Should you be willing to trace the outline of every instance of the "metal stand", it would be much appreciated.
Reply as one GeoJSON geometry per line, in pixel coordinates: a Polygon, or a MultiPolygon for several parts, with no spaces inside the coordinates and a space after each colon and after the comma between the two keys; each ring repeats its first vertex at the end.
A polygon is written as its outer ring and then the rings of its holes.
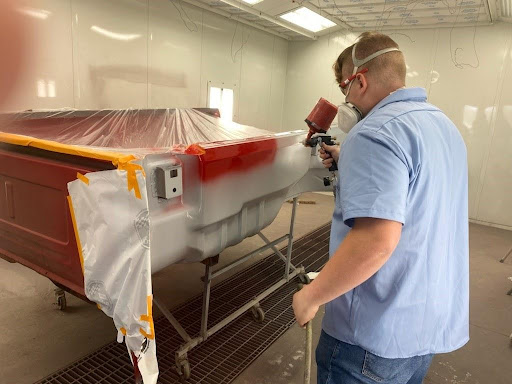
{"type": "Polygon", "coordinates": [[[500,263],[504,263],[507,259],[512,253],[512,247],[507,254],[500,260],[500,263]]]}
{"type": "Polygon", "coordinates": [[[178,373],[183,380],[189,380],[191,371],[187,353],[243,314],[250,310],[252,315],[257,322],[264,322],[264,313],[259,303],[264,299],[280,288],[296,276],[305,273],[303,268],[297,268],[291,262],[294,226],[297,204],[297,198],[293,198],[293,203],[289,233],[273,241],[269,241],[261,232],[257,233],[266,244],[258,249],[248,254],[220,269],[212,273],[212,267],[218,263],[219,255],[202,261],[205,266],[204,286],[202,310],[201,328],[199,336],[192,338],[181,325],[179,322],[163,304],[154,296],[154,302],[185,342],[175,353],[176,365],[178,373]],[[210,299],[211,283],[214,278],[218,277],[263,251],[271,248],[275,253],[285,264],[284,273],[284,277],[255,298],[244,305],[211,328],[208,328],[208,319],[210,299]],[[287,255],[285,256],[277,249],[276,245],[287,239],[288,243],[287,255]]]}
{"type": "MultiPolygon", "coordinates": [[[[512,253],[512,247],[507,254],[500,260],[500,263],[504,263],[507,259],[512,253]]],[[[507,292],[507,296],[508,295],[512,296],[512,289],[511,289],[507,292]]],[[[510,339],[511,344],[512,342],[512,334],[511,332],[510,339]]],[[[512,277],[508,278],[512,281],[512,277]]]]}

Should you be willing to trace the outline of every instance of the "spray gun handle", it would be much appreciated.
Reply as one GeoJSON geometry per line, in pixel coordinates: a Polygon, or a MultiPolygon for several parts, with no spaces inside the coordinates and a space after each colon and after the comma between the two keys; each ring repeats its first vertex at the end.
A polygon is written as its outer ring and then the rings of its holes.
{"type": "Polygon", "coordinates": [[[336,162],[333,158],[333,162],[329,169],[329,171],[334,172],[338,170],[338,167],[336,162]]]}
{"type": "MultiPolygon", "coordinates": [[[[331,166],[329,169],[329,171],[333,172],[338,170],[338,167],[336,162],[333,157],[333,161],[331,166]]],[[[328,138],[324,138],[323,142],[327,145],[331,146],[336,144],[335,143],[335,142],[331,140],[331,139],[329,136],[328,138]]],[[[327,153],[332,157],[331,153],[327,151],[324,151],[327,153]]]]}

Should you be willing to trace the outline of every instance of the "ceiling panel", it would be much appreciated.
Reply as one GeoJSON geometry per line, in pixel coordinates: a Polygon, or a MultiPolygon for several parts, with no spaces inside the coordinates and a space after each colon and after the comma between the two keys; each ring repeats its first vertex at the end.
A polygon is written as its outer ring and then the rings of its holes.
{"type": "MultiPolygon", "coordinates": [[[[389,29],[418,26],[466,26],[470,24],[478,25],[492,22],[488,2],[493,0],[361,0],[306,0],[302,2],[311,9],[323,11],[335,21],[338,20],[340,25],[344,25],[357,30],[375,28],[389,29]]],[[[304,37],[300,34],[289,30],[269,21],[225,3],[220,0],[196,0],[231,14],[236,15],[265,28],[295,38],[304,37]]],[[[251,8],[277,18],[284,13],[299,7],[298,2],[290,0],[264,0],[251,8]]],[[[318,35],[325,34],[331,30],[326,30],[318,35]]],[[[244,6],[249,4],[241,2],[244,6]]]]}
{"type": "Polygon", "coordinates": [[[435,0],[413,1],[387,0],[321,0],[316,4],[320,4],[320,9],[356,28],[372,27],[376,25],[375,21],[380,20],[379,26],[394,27],[401,27],[405,25],[433,25],[449,23],[453,25],[475,22],[491,22],[487,6],[487,0],[435,0]]]}

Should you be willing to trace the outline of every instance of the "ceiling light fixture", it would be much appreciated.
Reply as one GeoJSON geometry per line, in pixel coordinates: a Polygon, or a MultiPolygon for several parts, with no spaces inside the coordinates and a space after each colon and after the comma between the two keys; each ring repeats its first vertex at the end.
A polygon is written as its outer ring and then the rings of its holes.
{"type": "Polygon", "coordinates": [[[305,7],[302,7],[292,11],[279,16],[283,19],[289,22],[301,27],[305,29],[313,32],[317,32],[336,26],[336,24],[330,20],[311,10],[305,7]]]}
{"type": "Polygon", "coordinates": [[[263,1],[264,0],[242,0],[242,1],[251,5],[254,5],[259,3],[263,1]]]}

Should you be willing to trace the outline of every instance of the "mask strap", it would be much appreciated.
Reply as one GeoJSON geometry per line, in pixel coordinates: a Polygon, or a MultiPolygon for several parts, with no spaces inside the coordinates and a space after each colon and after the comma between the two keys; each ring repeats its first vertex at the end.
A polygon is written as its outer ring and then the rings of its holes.
{"type": "Polygon", "coordinates": [[[379,56],[386,53],[395,51],[399,51],[399,49],[397,48],[388,48],[380,50],[372,54],[365,58],[361,59],[357,59],[355,56],[356,48],[357,44],[355,44],[352,51],[352,56],[353,64],[355,68],[359,67],[362,65],[379,56]]]}
{"type": "MultiPolygon", "coordinates": [[[[353,45],[352,54],[352,59],[354,67],[352,75],[356,75],[358,68],[362,65],[379,56],[386,53],[396,51],[401,51],[397,48],[388,48],[380,50],[372,54],[365,58],[361,59],[356,59],[355,55],[357,43],[353,45]]],[[[352,82],[348,85],[347,94],[346,96],[347,98],[351,88],[352,82]]]]}

